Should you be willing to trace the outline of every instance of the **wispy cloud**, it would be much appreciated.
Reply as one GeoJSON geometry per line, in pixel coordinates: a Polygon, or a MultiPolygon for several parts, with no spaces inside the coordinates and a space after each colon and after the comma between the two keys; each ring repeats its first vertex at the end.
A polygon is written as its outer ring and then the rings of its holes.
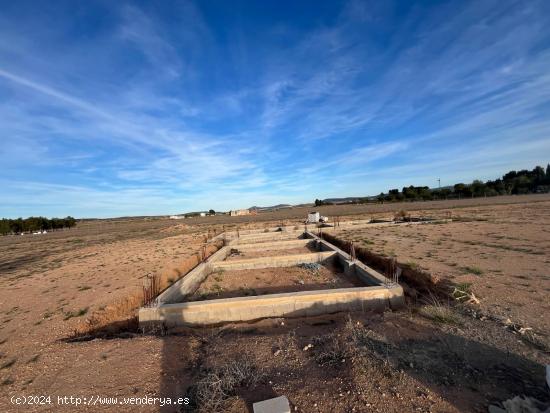
{"type": "Polygon", "coordinates": [[[437,176],[450,181],[492,176],[512,167],[524,167],[547,161],[550,105],[550,32],[545,17],[550,11],[549,3],[483,0],[435,5],[350,1],[340,7],[332,3],[330,13],[315,11],[306,20],[294,15],[282,20],[253,16],[250,8],[228,8],[189,1],[157,6],[142,4],[84,5],[78,14],[63,6],[50,13],[30,13],[14,3],[0,18],[0,153],[4,161],[0,178],[11,189],[1,197],[0,215],[14,216],[31,214],[97,216],[176,212],[204,208],[224,209],[252,204],[307,201],[318,197],[373,194],[401,184],[430,184],[437,176]]]}

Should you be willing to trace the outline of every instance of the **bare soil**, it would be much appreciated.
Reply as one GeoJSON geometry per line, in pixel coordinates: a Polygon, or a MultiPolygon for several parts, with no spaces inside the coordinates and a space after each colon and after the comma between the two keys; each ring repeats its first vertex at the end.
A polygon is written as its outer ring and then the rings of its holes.
{"type": "Polygon", "coordinates": [[[456,285],[468,287],[480,301],[480,306],[483,311],[537,330],[546,337],[550,331],[550,303],[548,296],[550,288],[550,201],[520,205],[494,206],[490,208],[470,208],[453,211],[455,222],[437,225],[421,225],[337,231],[336,235],[340,238],[354,241],[357,245],[370,249],[376,253],[388,256],[395,256],[398,261],[424,269],[437,278],[447,280],[456,285]]]}
{"type": "Polygon", "coordinates": [[[339,267],[332,264],[324,264],[317,270],[303,268],[299,266],[257,269],[220,271],[211,273],[189,300],[191,301],[206,300],[211,299],[261,295],[268,294],[340,288],[348,288],[361,285],[359,281],[346,276],[339,267]]]}
{"type": "MultiPolygon", "coordinates": [[[[488,404],[497,403],[516,394],[526,394],[544,401],[549,401],[543,380],[544,368],[540,363],[545,359],[533,354],[512,334],[491,323],[459,317],[456,324],[434,323],[413,313],[387,313],[383,314],[355,313],[351,316],[339,315],[310,318],[306,320],[268,320],[252,325],[227,326],[222,329],[213,329],[201,335],[199,356],[195,363],[204,371],[232,362],[250,360],[263,375],[263,379],[253,387],[237,388],[232,396],[225,401],[220,411],[244,411],[254,402],[281,395],[288,397],[295,412],[486,412],[488,404]]],[[[189,382],[191,395],[193,383],[202,378],[200,369],[189,382]]]]}
{"type": "MultiPolygon", "coordinates": [[[[144,277],[149,274],[165,274],[176,279],[179,263],[199,251],[203,244],[205,232],[201,229],[177,226],[170,220],[136,220],[115,222],[93,222],[80,224],[74,229],[37,236],[30,235],[0,237],[0,394],[0,411],[49,411],[43,407],[33,406],[20,407],[11,404],[4,396],[18,394],[76,395],[96,391],[100,394],[115,395],[123,387],[133,394],[132,388],[150,391],[158,390],[158,378],[143,381],[139,378],[154,377],[144,370],[156,360],[148,358],[155,351],[150,338],[145,337],[135,340],[89,342],[78,344],[70,344],[63,341],[89,316],[141,290],[144,277]],[[133,363],[135,372],[128,376],[121,369],[133,363]],[[134,360],[137,354],[142,359],[139,366],[134,360]]],[[[67,411],[76,411],[75,407],[66,406],[67,411]]]]}
{"type": "MultiPolygon", "coordinates": [[[[9,401],[13,395],[136,397],[150,396],[179,397],[193,394],[193,388],[211,367],[246,358],[263,374],[254,386],[235,387],[219,411],[251,412],[251,403],[271,396],[286,395],[299,412],[486,412],[489,404],[519,395],[528,395],[549,403],[544,381],[544,365],[550,363],[549,352],[529,342],[522,333],[495,319],[474,317],[453,299],[440,303],[451,315],[431,318],[421,296],[404,310],[381,314],[353,313],[349,323],[346,314],[311,319],[273,320],[215,328],[182,330],[166,336],[150,336],[127,332],[111,338],[76,342],[65,340],[90,314],[140,289],[144,274],[171,273],[176,279],[181,261],[201,250],[207,231],[239,224],[241,228],[276,226],[281,219],[304,219],[306,208],[247,217],[222,217],[175,221],[164,219],[109,220],[81,222],[72,230],[42,236],[0,237],[0,412],[34,411],[177,412],[180,407],[152,405],[44,406],[16,406],[9,401]]],[[[453,216],[463,220],[449,224],[381,229],[345,235],[381,252],[396,255],[399,261],[413,262],[440,277],[448,277],[453,283],[469,283],[480,304],[472,308],[491,313],[536,330],[547,340],[550,333],[548,318],[550,215],[550,196],[534,195],[443,202],[335,207],[320,212],[353,220],[362,217],[387,218],[403,208],[414,214],[444,217],[451,207],[453,216]]]]}

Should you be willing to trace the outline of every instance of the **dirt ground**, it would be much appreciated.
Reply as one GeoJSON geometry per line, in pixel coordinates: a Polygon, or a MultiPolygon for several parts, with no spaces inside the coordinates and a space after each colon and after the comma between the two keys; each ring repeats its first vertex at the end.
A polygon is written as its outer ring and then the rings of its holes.
{"type": "Polygon", "coordinates": [[[343,273],[341,269],[331,264],[319,265],[319,269],[309,269],[298,266],[275,268],[218,271],[209,275],[190,299],[192,301],[243,296],[251,296],[275,293],[280,293],[339,288],[347,288],[360,285],[358,280],[351,279],[343,273]]]}
{"type": "MultiPolygon", "coordinates": [[[[178,263],[201,249],[207,230],[227,228],[238,222],[223,216],[226,221],[143,219],[80,222],[75,229],[40,236],[0,237],[0,411],[15,412],[42,411],[174,412],[186,410],[174,406],[113,404],[82,405],[58,404],[57,396],[101,397],[190,397],[192,404],[202,400],[203,411],[209,411],[202,395],[212,395],[208,379],[216,372],[226,379],[229,371],[244,372],[227,391],[227,398],[210,397],[212,401],[220,400],[217,411],[251,412],[251,403],[272,396],[286,394],[296,411],[312,412],[487,412],[487,405],[522,394],[550,402],[544,382],[544,364],[550,363],[549,349],[534,345],[515,329],[491,318],[473,317],[452,299],[439,305],[443,316],[434,313],[432,307],[410,300],[406,309],[380,314],[360,313],[335,315],[312,319],[283,320],[273,319],[250,324],[183,330],[166,336],[144,335],[129,331],[110,338],[68,342],[71,332],[91,314],[141,288],[144,275],[166,272],[177,274],[178,263]],[[17,406],[10,401],[13,396],[50,395],[54,404],[17,406]]],[[[329,207],[344,218],[389,216],[403,208],[424,215],[444,216],[449,209],[462,220],[451,224],[379,229],[343,234],[379,252],[396,255],[399,261],[413,262],[440,277],[448,277],[455,283],[469,283],[480,303],[478,308],[534,329],[547,341],[550,332],[548,318],[550,218],[550,196],[533,196],[390,205],[329,207]]],[[[257,215],[241,228],[270,226],[298,211],[257,215]]]]}
{"type": "MultiPolygon", "coordinates": [[[[109,391],[100,394],[112,395],[122,389],[132,389],[141,380],[134,377],[124,378],[123,372],[116,372],[127,363],[135,363],[135,355],[143,357],[144,366],[151,365],[149,344],[152,340],[146,337],[121,343],[109,342],[88,342],[81,345],[68,344],[63,341],[89,315],[141,289],[145,275],[173,271],[181,260],[197,252],[203,244],[203,229],[188,228],[184,230],[166,219],[142,221],[97,222],[80,225],[73,229],[39,236],[28,235],[22,236],[0,237],[0,290],[0,382],[3,394],[75,394],[90,393],[96,385],[109,391]]],[[[0,411],[28,411],[13,405],[2,397],[0,401],[0,411]]],[[[145,388],[158,390],[158,378],[154,378],[145,388]]],[[[31,410],[43,408],[28,406],[31,410]]]]}
{"type": "Polygon", "coordinates": [[[497,403],[516,394],[528,394],[541,400],[549,401],[543,381],[544,369],[541,364],[545,358],[533,353],[514,336],[492,323],[460,317],[452,324],[434,323],[412,312],[387,313],[382,314],[356,313],[350,316],[340,315],[312,318],[305,320],[266,320],[255,325],[227,327],[222,329],[214,329],[196,338],[198,348],[193,365],[198,369],[190,383],[189,394],[210,396],[210,401],[215,393],[207,387],[200,392],[194,391],[193,386],[204,381],[221,366],[252,365],[252,385],[236,388],[233,396],[218,406],[219,411],[247,411],[244,405],[283,394],[288,396],[294,411],[311,412],[486,412],[488,404],[497,403]]]}
{"type": "Polygon", "coordinates": [[[550,332],[550,297],[550,202],[530,204],[473,208],[452,211],[455,222],[438,225],[422,225],[336,231],[338,238],[350,240],[379,254],[396,257],[398,261],[424,269],[437,278],[449,280],[454,284],[468,287],[479,299],[481,308],[486,312],[534,329],[545,335],[550,332]]]}

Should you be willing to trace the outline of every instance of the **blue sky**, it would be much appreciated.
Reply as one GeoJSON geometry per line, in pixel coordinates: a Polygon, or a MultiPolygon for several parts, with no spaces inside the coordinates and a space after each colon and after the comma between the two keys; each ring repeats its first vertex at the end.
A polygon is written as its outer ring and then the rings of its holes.
{"type": "Polygon", "coordinates": [[[213,208],[217,210],[270,204],[311,202],[315,198],[368,195],[411,184],[435,186],[439,177],[442,185],[494,178],[511,169],[531,168],[550,160],[550,1],[470,1],[228,2],[207,0],[198,2],[39,1],[0,1],[0,216],[13,217],[33,215],[91,217],[166,214],[213,208]]]}

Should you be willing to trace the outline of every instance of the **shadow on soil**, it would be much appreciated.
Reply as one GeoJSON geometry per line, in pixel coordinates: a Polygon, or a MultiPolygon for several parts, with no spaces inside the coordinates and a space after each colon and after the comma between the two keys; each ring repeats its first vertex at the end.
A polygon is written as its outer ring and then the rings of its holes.
{"type": "MultiPolygon", "coordinates": [[[[241,402],[229,407],[225,406],[223,411],[252,412],[252,403],[281,395],[272,386],[283,385],[289,390],[284,393],[292,403],[297,394],[301,395],[301,412],[304,406],[303,391],[311,392],[310,407],[321,396],[320,389],[335,392],[321,383],[337,378],[357,389],[375,388],[391,396],[394,386],[400,386],[402,374],[408,376],[461,411],[484,411],[488,405],[520,395],[526,395],[546,402],[550,400],[544,381],[544,366],[517,354],[454,334],[442,331],[436,326],[432,328],[397,313],[390,323],[383,320],[383,316],[367,313],[355,313],[351,316],[361,321],[359,331],[349,331],[349,322],[343,314],[302,319],[285,319],[285,326],[281,327],[273,322],[234,326],[229,328],[191,329],[163,337],[162,368],[160,388],[162,397],[193,397],[193,388],[206,371],[216,364],[227,364],[245,357],[253,362],[263,373],[262,379],[253,385],[237,385],[228,396],[241,402]],[[295,356],[287,359],[274,356],[276,344],[289,335],[296,338],[295,356]],[[344,364],[326,364],[321,356],[335,352],[349,361],[344,364]],[[305,352],[302,348],[312,341],[316,343],[313,351],[305,352]],[[322,343],[331,343],[334,337],[338,342],[325,352],[322,343]],[[295,362],[293,357],[301,358],[302,362],[295,362]]],[[[332,411],[346,411],[350,404],[342,400],[329,407],[332,411]]],[[[166,406],[160,412],[194,411],[194,405],[185,409],[166,406]]],[[[403,411],[403,402],[395,399],[396,405],[385,411],[403,411]]],[[[503,341],[515,339],[510,336],[503,341]]]]}

